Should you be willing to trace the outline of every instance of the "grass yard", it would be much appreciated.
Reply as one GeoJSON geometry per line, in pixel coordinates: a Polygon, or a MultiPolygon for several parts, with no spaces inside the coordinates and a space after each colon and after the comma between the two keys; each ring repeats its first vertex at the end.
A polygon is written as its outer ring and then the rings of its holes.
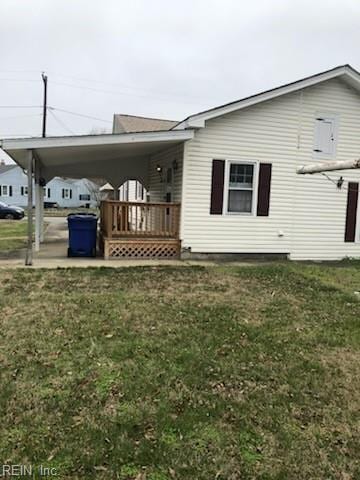
{"type": "Polygon", "coordinates": [[[1,463],[42,465],[56,467],[59,478],[74,479],[170,480],[174,479],[215,480],[261,479],[265,480],[332,479],[360,479],[360,302],[354,291],[360,290],[360,265],[348,263],[337,267],[310,266],[290,264],[232,267],[24,270],[2,270],[0,278],[0,443],[1,463]]]}
{"type": "Polygon", "coordinates": [[[45,209],[44,212],[44,216],[51,217],[66,217],[70,214],[75,213],[79,213],[79,212],[88,214],[93,213],[99,216],[101,211],[97,208],[90,208],[80,207],[78,208],[53,208],[45,209]]]}
{"type": "Polygon", "coordinates": [[[26,219],[21,220],[0,220],[0,252],[6,252],[19,249],[25,247],[26,243],[27,228],[27,224],[26,219]]]}

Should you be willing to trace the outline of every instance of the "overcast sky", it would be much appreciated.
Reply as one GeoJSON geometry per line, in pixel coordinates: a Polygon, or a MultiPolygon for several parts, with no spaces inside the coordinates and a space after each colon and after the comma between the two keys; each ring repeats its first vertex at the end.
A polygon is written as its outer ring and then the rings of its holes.
{"type": "Polygon", "coordinates": [[[42,70],[50,77],[48,103],[51,107],[97,118],[90,119],[55,110],[48,116],[48,135],[59,135],[87,133],[93,130],[111,129],[113,113],[124,113],[180,120],[190,114],[267,89],[346,63],[360,70],[360,0],[220,0],[125,0],[0,0],[0,138],[41,134],[42,70]],[[6,106],[37,107],[33,108],[2,108],[6,106]]]}

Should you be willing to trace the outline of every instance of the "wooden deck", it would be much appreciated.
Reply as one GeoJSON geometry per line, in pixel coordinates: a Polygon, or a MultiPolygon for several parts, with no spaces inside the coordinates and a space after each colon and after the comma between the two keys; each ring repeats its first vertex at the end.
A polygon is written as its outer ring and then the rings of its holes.
{"type": "Polygon", "coordinates": [[[180,254],[179,226],[180,222],[180,203],[172,203],[126,202],[106,200],[101,202],[100,217],[100,246],[103,251],[105,259],[114,258],[122,258],[126,259],[133,258],[169,258],[174,259],[179,258],[180,254]]]}

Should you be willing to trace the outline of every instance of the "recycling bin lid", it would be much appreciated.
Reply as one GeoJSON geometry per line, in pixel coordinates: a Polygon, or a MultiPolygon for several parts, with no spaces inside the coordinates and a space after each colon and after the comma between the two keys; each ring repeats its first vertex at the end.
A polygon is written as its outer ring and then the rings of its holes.
{"type": "Polygon", "coordinates": [[[88,213],[72,213],[67,216],[67,221],[69,224],[72,223],[84,222],[84,223],[88,222],[95,223],[98,221],[96,214],[88,213]]]}

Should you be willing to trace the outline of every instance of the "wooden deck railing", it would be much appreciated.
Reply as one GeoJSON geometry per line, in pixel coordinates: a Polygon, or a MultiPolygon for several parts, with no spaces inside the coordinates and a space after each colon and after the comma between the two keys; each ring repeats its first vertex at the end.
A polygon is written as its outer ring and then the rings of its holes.
{"type": "Polygon", "coordinates": [[[159,238],[168,238],[179,239],[180,207],[180,203],[159,203],[137,202],[126,202],[106,200],[101,202],[100,212],[101,222],[100,221],[102,235],[107,238],[126,237],[159,238]]]}

